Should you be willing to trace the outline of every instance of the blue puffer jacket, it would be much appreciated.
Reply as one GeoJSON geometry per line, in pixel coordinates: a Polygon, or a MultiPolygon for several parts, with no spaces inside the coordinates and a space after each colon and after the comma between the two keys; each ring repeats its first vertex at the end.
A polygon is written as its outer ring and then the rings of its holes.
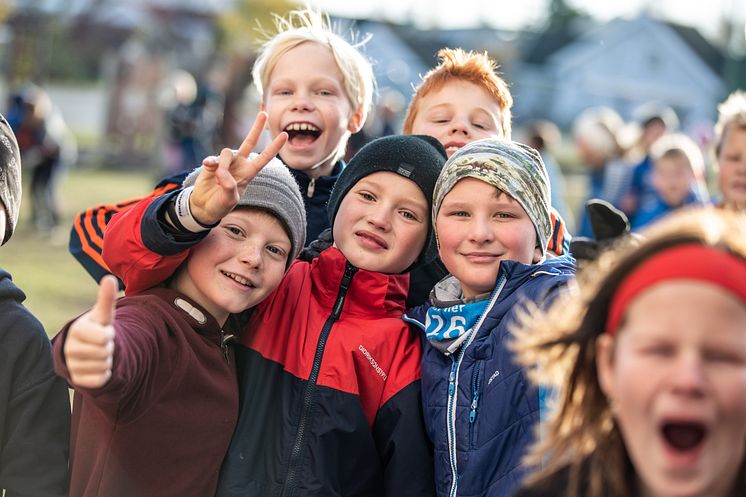
{"type": "MultiPolygon", "coordinates": [[[[426,429],[434,445],[436,489],[438,497],[509,496],[516,491],[525,473],[520,460],[534,439],[534,428],[540,417],[540,391],[531,385],[523,368],[514,363],[510,349],[510,325],[525,298],[539,304],[556,295],[556,291],[573,277],[575,266],[573,257],[563,256],[539,264],[528,265],[510,261],[502,261],[496,285],[484,314],[480,317],[462,346],[453,354],[447,355],[430,344],[426,345],[422,366],[422,391],[426,429]]],[[[432,302],[407,312],[405,319],[424,330],[427,311],[432,302]]],[[[449,286],[446,278],[437,286],[433,295],[449,286]]]]}

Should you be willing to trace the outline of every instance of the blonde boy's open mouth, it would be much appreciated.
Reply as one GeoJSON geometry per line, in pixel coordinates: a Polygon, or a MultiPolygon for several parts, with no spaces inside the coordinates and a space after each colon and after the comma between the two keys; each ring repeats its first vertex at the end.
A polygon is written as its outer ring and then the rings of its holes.
{"type": "Polygon", "coordinates": [[[283,130],[288,133],[288,143],[295,148],[303,148],[311,145],[318,139],[322,132],[322,130],[312,123],[304,122],[295,122],[287,125],[283,130]]]}

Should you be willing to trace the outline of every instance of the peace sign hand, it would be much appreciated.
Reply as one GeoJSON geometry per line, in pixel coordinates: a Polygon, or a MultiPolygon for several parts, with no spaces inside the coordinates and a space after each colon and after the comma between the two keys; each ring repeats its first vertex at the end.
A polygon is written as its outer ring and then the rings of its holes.
{"type": "Polygon", "coordinates": [[[221,152],[219,157],[208,157],[204,161],[190,198],[190,210],[195,219],[202,224],[209,225],[217,223],[236,206],[247,185],[270,160],[275,157],[288,139],[287,133],[281,132],[266,149],[253,158],[248,158],[256,145],[268,117],[266,112],[260,112],[251,129],[237,151],[225,147],[221,152]]]}

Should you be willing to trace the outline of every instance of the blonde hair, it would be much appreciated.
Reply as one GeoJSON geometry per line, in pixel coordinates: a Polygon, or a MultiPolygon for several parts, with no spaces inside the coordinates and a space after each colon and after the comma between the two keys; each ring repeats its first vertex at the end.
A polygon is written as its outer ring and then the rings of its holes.
{"type": "Polygon", "coordinates": [[[718,121],[715,127],[715,156],[719,157],[724,137],[730,126],[733,125],[742,129],[746,129],[746,93],[739,90],[730,94],[727,99],[718,106],[718,121]]]}
{"type": "Polygon", "coordinates": [[[467,52],[462,49],[443,48],[438,52],[439,64],[428,72],[417,87],[407,110],[403,125],[403,134],[411,134],[414,122],[419,110],[420,100],[429,93],[440,89],[450,82],[459,80],[472,83],[486,90],[494,99],[501,111],[501,126],[505,140],[511,138],[511,108],[513,104],[513,99],[507,84],[499,75],[497,63],[485,53],[480,53],[471,51],[467,52]]]}
{"type": "MultiPolygon", "coordinates": [[[[709,207],[692,209],[683,209],[642,232],[642,239],[629,237],[602,254],[579,273],[578,280],[545,311],[524,312],[514,332],[516,338],[513,344],[518,361],[526,366],[535,382],[555,388],[558,393],[557,402],[546,425],[542,427],[541,438],[526,458],[527,464],[539,469],[530,477],[529,484],[539,485],[546,484],[550,477],[567,468],[569,472],[567,496],[580,496],[582,488],[586,497],[634,495],[634,470],[617,425],[612,415],[610,403],[601,389],[596,370],[596,338],[605,331],[610,302],[620,284],[640,263],[661,250],[684,243],[693,243],[715,247],[746,259],[746,215],[709,207]]],[[[733,488],[746,489],[746,457],[733,488]]]]}
{"type": "MultiPolygon", "coordinates": [[[[364,124],[371,106],[375,83],[371,64],[359,50],[368,40],[369,36],[362,40],[349,42],[334,32],[328,16],[312,9],[293,10],[285,17],[275,15],[276,33],[263,44],[252,71],[253,80],[261,99],[265,100],[264,90],[268,87],[271,74],[280,58],[291,49],[308,42],[316,43],[329,49],[342,75],[344,90],[354,112],[360,111],[361,115],[360,127],[364,124]]],[[[352,38],[356,37],[353,33],[352,38]]]]}

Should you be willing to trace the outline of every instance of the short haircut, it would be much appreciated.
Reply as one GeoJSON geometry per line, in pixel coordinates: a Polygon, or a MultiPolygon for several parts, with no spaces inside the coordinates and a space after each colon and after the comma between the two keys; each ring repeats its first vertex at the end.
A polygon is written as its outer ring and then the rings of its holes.
{"type": "Polygon", "coordinates": [[[700,178],[704,178],[704,158],[698,146],[692,139],[685,135],[676,133],[663,136],[656,141],[651,150],[651,156],[656,164],[661,158],[667,158],[682,157],[686,158],[695,177],[700,178]]]}
{"type": "Polygon", "coordinates": [[[728,129],[732,125],[742,129],[746,129],[746,93],[742,91],[735,91],[729,95],[727,99],[717,107],[719,115],[718,121],[715,127],[715,151],[716,157],[719,157],[724,137],[728,129]]]}
{"type": "Polygon", "coordinates": [[[367,40],[349,42],[334,32],[327,15],[311,9],[291,11],[286,17],[274,16],[277,32],[264,43],[252,71],[253,81],[263,102],[264,100],[264,91],[269,84],[270,76],[281,56],[296,47],[307,42],[316,43],[329,49],[342,75],[344,90],[351,104],[353,111],[362,110],[361,125],[364,124],[371,106],[375,83],[371,64],[362,54],[359,49],[367,40]]]}
{"type": "Polygon", "coordinates": [[[486,52],[481,53],[459,49],[442,48],[438,53],[439,64],[428,72],[417,87],[407,110],[403,125],[403,133],[408,134],[412,133],[413,124],[419,110],[420,100],[429,93],[440,89],[451,81],[464,81],[472,83],[486,90],[494,99],[501,111],[501,126],[505,140],[511,138],[511,108],[513,104],[513,99],[507,84],[499,75],[496,62],[488,56],[486,52]]]}

